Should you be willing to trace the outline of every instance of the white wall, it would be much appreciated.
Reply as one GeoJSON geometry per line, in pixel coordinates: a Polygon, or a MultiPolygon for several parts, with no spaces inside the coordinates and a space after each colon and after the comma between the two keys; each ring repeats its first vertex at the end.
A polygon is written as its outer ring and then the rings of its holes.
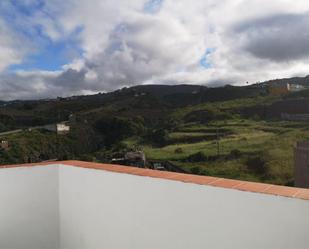
{"type": "Polygon", "coordinates": [[[159,248],[188,248],[192,249],[201,248],[309,248],[309,201],[240,191],[152,178],[67,166],[47,166],[26,168],[0,169],[0,249],[59,249],[87,249],[138,248],[142,249],[159,248]]]}
{"type": "Polygon", "coordinates": [[[148,248],[176,248],[247,248],[308,248],[309,242],[309,201],[239,191],[151,178],[109,172],[97,170],[68,167],[63,167],[60,172],[60,208],[61,248],[71,249],[86,248],[148,248]]]}
{"type": "Polygon", "coordinates": [[[59,239],[58,186],[58,166],[48,166],[44,167],[33,167],[0,169],[0,249],[53,249],[58,248],[59,239]]]}

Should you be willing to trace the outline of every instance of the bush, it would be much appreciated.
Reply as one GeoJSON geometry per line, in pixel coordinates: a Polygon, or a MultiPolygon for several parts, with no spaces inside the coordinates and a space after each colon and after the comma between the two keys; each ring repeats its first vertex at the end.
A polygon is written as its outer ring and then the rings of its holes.
{"type": "Polygon", "coordinates": [[[176,148],[174,152],[174,153],[178,154],[182,154],[183,153],[183,149],[181,148],[176,148]]]}
{"type": "Polygon", "coordinates": [[[98,131],[105,136],[105,142],[107,146],[109,146],[118,142],[126,138],[134,135],[143,133],[144,127],[142,123],[139,119],[135,119],[135,121],[134,121],[130,119],[118,117],[103,117],[96,121],[95,125],[94,125],[97,131],[98,131]]]}
{"type": "Polygon", "coordinates": [[[259,121],[261,119],[259,115],[256,114],[251,118],[255,121],[259,121]]]}
{"type": "Polygon", "coordinates": [[[193,154],[189,156],[188,155],[187,161],[190,162],[198,162],[207,161],[207,156],[202,152],[198,152],[194,154],[193,154]]]}
{"type": "Polygon", "coordinates": [[[0,132],[3,132],[7,130],[7,128],[4,124],[0,123],[0,132]]]}
{"type": "Polygon", "coordinates": [[[190,172],[193,174],[197,175],[201,174],[201,171],[199,167],[194,167],[190,169],[190,172]]]}
{"type": "Polygon", "coordinates": [[[237,149],[235,149],[231,151],[230,154],[231,157],[237,159],[235,158],[239,158],[241,155],[241,151],[237,149]]]}
{"type": "Polygon", "coordinates": [[[150,142],[155,145],[159,146],[163,146],[167,144],[168,138],[168,131],[164,129],[159,129],[157,130],[149,130],[145,138],[146,138],[146,141],[150,142]]]}
{"type": "Polygon", "coordinates": [[[248,169],[253,172],[257,174],[264,175],[267,173],[267,167],[266,162],[262,156],[254,156],[256,157],[248,158],[248,159],[246,163],[248,169]]]}

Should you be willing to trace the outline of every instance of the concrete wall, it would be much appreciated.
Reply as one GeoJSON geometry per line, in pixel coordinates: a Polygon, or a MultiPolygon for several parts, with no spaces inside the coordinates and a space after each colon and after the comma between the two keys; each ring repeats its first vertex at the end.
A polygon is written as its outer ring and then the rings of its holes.
{"type": "Polygon", "coordinates": [[[309,121],[309,114],[291,114],[283,113],[282,112],[281,117],[283,120],[296,121],[309,121]]]}
{"type": "Polygon", "coordinates": [[[294,171],[295,185],[296,187],[300,187],[309,188],[309,141],[301,141],[303,142],[298,142],[294,149],[294,158],[295,162],[294,171]]]}
{"type": "Polygon", "coordinates": [[[7,249],[69,249],[138,248],[143,249],[158,248],[162,249],[201,248],[308,248],[309,242],[309,201],[240,191],[152,178],[67,166],[46,166],[38,167],[7,169],[0,169],[0,249],[7,249]]]}
{"type": "Polygon", "coordinates": [[[176,248],[272,248],[308,248],[309,242],[309,201],[274,196],[213,187],[190,184],[153,178],[113,173],[104,171],[69,167],[63,167],[60,172],[60,220],[61,248],[71,249],[92,248],[148,248],[176,248]]]}
{"type": "Polygon", "coordinates": [[[58,185],[58,166],[41,167],[0,169],[0,249],[53,249],[58,248],[59,240],[58,185]]]}

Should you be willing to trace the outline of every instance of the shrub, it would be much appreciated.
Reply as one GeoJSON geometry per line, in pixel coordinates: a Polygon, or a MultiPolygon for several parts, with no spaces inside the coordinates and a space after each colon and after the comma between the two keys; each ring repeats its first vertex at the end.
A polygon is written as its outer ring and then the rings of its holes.
{"type": "Polygon", "coordinates": [[[261,120],[260,116],[257,114],[256,114],[251,118],[255,121],[257,121],[261,120]]]}
{"type": "Polygon", "coordinates": [[[163,146],[167,144],[168,138],[168,131],[164,129],[160,129],[156,130],[149,130],[145,137],[146,141],[147,141],[155,145],[159,146],[163,146]]]}
{"type": "Polygon", "coordinates": [[[256,157],[248,158],[248,159],[246,163],[248,169],[253,172],[257,174],[264,175],[267,173],[267,167],[266,162],[262,156],[254,156],[256,157]]]}
{"type": "Polygon", "coordinates": [[[183,153],[183,149],[181,148],[176,148],[174,152],[174,153],[179,154],[183,153]]]}
{"type": "Polygon", "coordinates": [[[138,120],[135,123],[133,120],[125,118],[117,117],[103,117],[101,118],[95,122],[95,127],[97,131],[98,131],[105,136],[105,143],[109,146],[118,142],[126,138],[136,134],[140,134],[143,133],[143,129],[144,129],[143,125],[141,122],[137,122],[138,120]]]}
{"type": "Polygon", "coordinates": [[[201,171],[199,167],[194,167],[190,169],[190,172],[193,174],[197,175],[201,174],[201,171]]]}
{"type": "Polygon", "coordinates": [[[0,132],[3,132],[7,130],[7,128],[4,124],[0,123],[0,132]]]}
{"type": "Polygon", "coordinates": [[[194,154],[193,154],[189,156],[188,155],[187,161],[192,162],[198,162],[207,161],[207,156],[202,152],[198,152],[194,154]]]}
{"type": "Polygon", "coordinates": [[[235,158],[239,158],[241,155],[241,151],[237,149],[235,149],[231,151],[230,154],[231,157],[237,159],[235,158]]]}

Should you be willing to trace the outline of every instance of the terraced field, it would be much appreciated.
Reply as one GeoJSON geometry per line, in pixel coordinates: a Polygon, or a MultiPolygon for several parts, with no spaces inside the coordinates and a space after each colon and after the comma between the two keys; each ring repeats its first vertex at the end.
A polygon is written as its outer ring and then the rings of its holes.
{"type": "Polygon", "coordinates": [[[149,146],[145,146],[147,158],[152,159],[168,160],[185,169],[198,174],[218,176],[237,179],[269,182],[286,185],[291,185],[293,180],[293,146],[295,142],[309,137],[309,124],[304,123],[276,121],[271,122],[248,120],[232,120],[219,123],[215,123],[206,125],[196,124],[190,124],[179,128],[177,132],[169,134],[169,144],[160,148],[156,148],[149,146]]]}

